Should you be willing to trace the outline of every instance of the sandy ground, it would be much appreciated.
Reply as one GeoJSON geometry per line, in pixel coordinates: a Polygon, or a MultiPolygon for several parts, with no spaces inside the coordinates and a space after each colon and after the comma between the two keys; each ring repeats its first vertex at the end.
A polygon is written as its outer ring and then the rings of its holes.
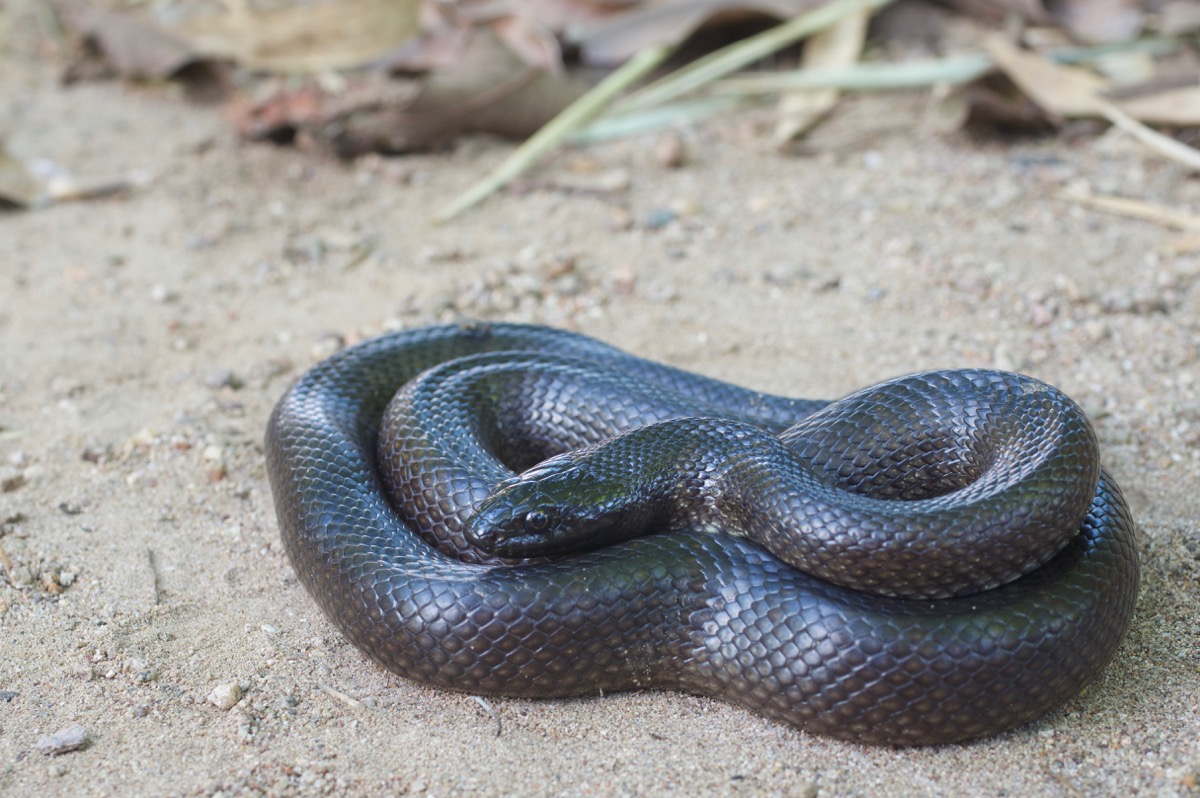
{"type": "Polygon", "coordinates": [[[506,155],[509,145],[471,140],[452,154],[346,165],[235,139],[214,111],[187,106],[169,91],[110,83],[63,89],[25,36],[0,48],[0,129],[17,155],[49,158],[87,179],[140,172],[148,183],[125,197],[0,216],[0,544],[9,559],[0,590],[0,793],[11,795],[541,795],[1190,795],[1200,777],[1200,398],[1200,273],[1195,255],[1158,255],[1169,234],[1154,226],[1098,215],[1057,198],[1066,186],[1128,194],[1186,209],[1200,204],[1200,183],[1115,136],[999,143],[923,134],[921,97],[854,100],[813,139],[814,156],[787,159],[765,151],[753,114],[683,132],[689,162],[677,170],[661,165],[650,141],[616,143],[570,154],[542,169],[539,189],[504,195],[452,225],[432,226],[429,214],[506,155]],[[1044,720],[979,744],[919,750],[870,748],[818,739],[717,701],[669,693],[636,693],[567,701],[491,700],[504,732],[472,697],[423,688],[383,672],[342,640],[298,583],[280,546],[260,443],[268,413],[291,379],[346,340],[462,315],[565,324],[650,357],[764,389],[804,396],[836,396],[885,377],[936,366],[997,366],[1025,371],[1064,388],[1087,408],[1142,528],[1143,590],[1129,637],[1097,684],[1044,720]],[[37,749],[39,737],[79,722],[91,740],[83,750],[50,758],[37,749]],[[245,697],[225,711],[206,699],[236,683],[245,697]],[[625,173],[629,186],[604,195],[566,188],[607,183],[625,173]]]}

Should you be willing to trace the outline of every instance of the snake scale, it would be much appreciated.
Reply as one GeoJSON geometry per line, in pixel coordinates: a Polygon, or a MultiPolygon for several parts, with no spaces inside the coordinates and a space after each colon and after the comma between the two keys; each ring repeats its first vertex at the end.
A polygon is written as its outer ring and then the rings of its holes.
{"type": "Polygon", "coordinates": [[[349,347],[309,370],[281,398],[268,424],[265,454],[283,541],[301,582],[348,639],[385,668],[418,682],[478,694],[558,698],[637,688],[669,689],[714,696],[815,733],[859,742],[902,745],[956,742],[991,735],[1041,716],[1078,693],[1110,660],[1129,623],[1139,583],[1132,522],[1118,486],[1098,464],[1094,432],[1074,402],[1032,377],[978,370],[933,372],[880,384],[834,403],[769,396],[634,357],[586,336],[536,325],[438,325],[393,333],[349,347]],[[603,544],[568,556],[540,556],[603,544]]]}

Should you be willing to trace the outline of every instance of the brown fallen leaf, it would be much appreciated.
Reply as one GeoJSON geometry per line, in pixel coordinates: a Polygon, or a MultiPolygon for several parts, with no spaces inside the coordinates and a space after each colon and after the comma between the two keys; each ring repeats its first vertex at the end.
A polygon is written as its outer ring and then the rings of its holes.
{"type": "Polygon", "coordinates": [[[510,50],[528,64],[549,71],[562,71],[562,52],[558,40],[548,28],[527,16],[513,14],[498,19],[493,23],[492,28],[498,38],[506,44],[510,50]]]}
{"type": "Polygon", "coordinates": [[[1106,82],[1081,69],[1059,65],[1035,54],[1021,51],[996,34],[987,38],[983,44],[1000,69],[1029,96],[1050,113],[1063,117],[1102,117],[1156,153],[1196,171],[1200,171],[1200,151],[1146,126],[1102,96],[1106,82]]]}
{"type": "Polygon", "coordinates": [[[243,99],[229,109],[238,130],[245,136],[315,146],[347,159],[369,152],[399,153],[448,145],[456,136],[466,132],[487,132],[519,140],[531,135],[588,88],[585,83],[566,74],[531,67],[502,42],[490,27],[474,29],[458,63],[430,73],[422,82],[398,81],[378,72],[345,75],[345,88],[333,95],[314,82],[278,90],[266,98],[250,102],[243,99]]]}
{"type": "Polygon", "coordinates": [[[1051,133],[1062,124],[1062,119],[1046,111],[1020,91],[1003,74],[992,74],[964,86],[949,90],[942,95],[934,111],[936,128],[944,132],[965,128],[982,131],[1003,131],[1020,134],[1038,134],[1051,133]]]}
{"type": "Polygon", "coordinates": [[[1137,37],[1143,24],[1144,13],[1137,0],[1059,0],[1045,3],[1051,12],[1051,17],[1066,30],[1076,41],[1093,44],[1110,43],[1130,40],[1137,37]]]}
{"type": "Polygon", "coordinates": [[[470,40],[472,32],[479,25],[462,14],[463,5],[456,3],[422,3],[420,10],[418,34],[383,56],[379,65],[392,75],[418,75],[454,64],[458,60],[470,40]]]}
{"type": "Polygon", "coordinates": [[[71,82],[115,76],[136,80],[179,80],[194,99],[215,99],[225,92],[227,78],[224,69],[217,61],[199,53],[176,35],[135,14],[87,4],[81,0],[52,0],[52,7],[61,25],[76,44],[74,57],[64,72],[64,81],[71,82]]]}
{"type": "Polygon", "coordinates": [[[1170,0],[1163,4],[1158,14],[1158,29],[1160,34],[1164,36],[1177,36],[1200,31],[1200,5],[1193,0],[1170,0]]]}
{"type": "Polygon", "coordinates": [[[1142,26],[1145,14],[1138,0],[948,0],[949,4],[965,15],[983,24],[994,25],[1002,24],[1012,18],[1039,25],[1055,25],[1065,29],[1072,39],[1084,43],[1108,43],[1128,40],[1136,37],[1142,26]]]}
{"type": "Polygon", "coordinates": [[[979,24],[991,27],[1004,24],[1014,19],[1041,25],[1050,24],[1050,18],[1041,0],[946,0],[947,4],[963,16],[973,19],[979,24]]]}
{"type": "MultiPolygon", "coordinates": [[[[320,127],[330,114],[329,108],[336,99],[313,79],[299,84],[290,81],[286,86],[283,82],[257,88],[253,99],[240,94],[226,105],[225,113],[240,135],[250,140],[269,140],[279,144],[289,144],[310,141],[307,131],[320,127]]],[[[360,94],[360,78],[349,77],[341,96],[349,98],[360,94]]],[[[370,105],[384,100],[373,98],[363,104],[370,105]]]]}
{"type": "Polygon", "coordinates": [[[1167,90],[1116,101],[1116,106],[1132,117],[1145,123],[1179,127],[1200,126],[1200,86],[1195,85],[1167,90]]]}
{"type": "Polygon", "coordinates": [[[393,74],[420,74],[453,65],[461,56],[476,29],[487,26],[516,54],[529,65],[552,71],[562,70],[562,51],[552,23],[559,16],[550,12],[549,20],[538,16],[537,11],[530,3],[519,4],[499,3],[488,0],[462,0],[455,3],[423,3],[421,7],[419,33],[385,56],[381,64],[393,74]]]}
{"type": "MultiPolygon", "coordinates": [[[[802,66],[806,69],[837,68],[856,63],[864,46],[870,14],[863,10],[845,18],[831,28],[816,33],[806,41],[802,66]]],[[[836,105],[841,93],[836,89],[817,89],[786,92],[781,96],[778,106],[779,118],[773,136],[774,145],[781,148],[801,137],[836,105]]]]}
{"type": "Polygon", "coordinates": [[[244,10],[189,19],[174,29],[198,51],[216,57],[232,59],[249,68],[289,73],[353,68],[373,62],[416,34],[418,0],[339,0],[331,2],[250,13],[244,10]]]}
{"type": "Polygon", "coordinates": [[[466,14],[479,13],[474,9],[483,9],[485,13],[497,7],[505,8],[508,12],[522,15],[534,20],[548,29],[558,33],[587,27],[651,2],[661,2],[661,0],[523,0],[516,2],[501,0],[458,0],[457,4],[467,9],[466,14]]]}
{"type": "Polygon", "coordinates": [[[515,139],[527,138],[588,89],[583,81],[561,72],[532,67],[510,49],[492,29],[484,28],[475,32],[457,64],[429,75],[411,106],[388,115],[388,124],[400,138],[417,146],[444,143],[452,136],[464,132],[487,132],[515,139]]]}
{"type": "Polygon", "coordinates": [[[985,36],[983,46],[1000,70],[1029,97],[1048,113],[1063,118],[1093,117],[1101,115],[1098,98],[1109,87],[1105,80],[1084,69],[1056,64],[1040,55],[1019,49],[998,33],[985,36]]]}
{"type": "Polygon", "coordinates": [[[806,11],[824,4],[824,0],[647,0],[641,3],[631,4],[622,12],[594,24],[566,30],[565,35],[568,42],[579,48],[581,60],[589,65],[610,66],[625,62],[636,53],[652,46],[680,42],[707,23],[722,24],[745,17],[765,17],[781,20],[792,18],[806,11]]]}

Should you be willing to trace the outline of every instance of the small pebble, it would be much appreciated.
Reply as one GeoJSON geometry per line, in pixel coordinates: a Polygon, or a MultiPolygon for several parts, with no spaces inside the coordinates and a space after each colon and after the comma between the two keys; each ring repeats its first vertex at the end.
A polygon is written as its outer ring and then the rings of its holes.
{"type": "Polygon", "coordinates": [[[634,225],[634,216],[625,208],[618,207],[611,209],[607,224],[608,228],[613,231],[623,231],[631,229],[634,225]]]}
{"type": "Polygon", "coordinates": [[[80,749],[88,742],[88,734],[81,724],[74,723],[50,735],[43,735],[36,744],[37,749],[45,755],[59,755],[80,749]]]}
{"type": "Polygon", "coordinates": [[[654,146],[654,158],[661,165],[667,168],[676,169],[685,165],[688,159],[688,153],[682,138],[678,133],[671,132],[659,137],[654,146]]]}
{"type": "Polygon", "coordinates": [[[421,263],[429,264],[459,262],[466,259],[468,255],[464,250],[457,246],[424,245],[420,248],[416,257],[421,263]]]}
{"type": "Polygon", "coordinates": [[[15,588],[23,588],[32,586],[34,583],[34,576],[31,570],[25,565],[16,565],[8,571],[8,576],[10,584],[15,588]]]}
{"type": "Polygon", "coordinates": [[[96,464],[107,458],[107,452],[101,449],[97,449],[93,447],[86,447],[82,452],[80,456],[82,461],[96,464]]]}
{"type": "Polygon", "coordinates": [[[231,682],[218,685],[208,694],[207,701],[222,710],[229,710],[239,702],[243,696],[242,690],[239,684],[235,682],[231,682]]]}
{"type": "Polygon", "coordinates": [[[85,681],[90,681],[94,679],[96,675],[94,671],[90,665],[86,663],[77,663],[66,670],[67,674],[73,677],[81,679],[85,681]]]}
{"type": "Polygon", "coordinates": [[[176,301],[180,296],[178,292],[168,288],[166,285],[159,283],[151,287],[151,299],[155,302],[161,304],[176,301]]]}
{"type": "Polygon", "coordinates": [[[556,180],[559,189],[583,193],[608,194],[617,194],[627,191],[631,185],[631,173],[625,169],[614,169],[605,172],[588,174],[574,177],[568,180],[556,180]]]}
{"type": "Polygon", "coordinates": [[[53,571],[44,571],[41,575],[41,584],[44,591],[53,594],[57,594],[61,593],[63,588],[58,581],[58,574],[53,571]]]}
{"type": "Polygon", "coordinates": [[[213,390],[224,388],[228,388],[232,390],[240,390],[244,385],[244,381],[230,369],[218,369],[209,373],[205,379],[205,385],[213,390]]]}
{"type": "Polygon", "coordinates": [[[785,794],[791,798],[816,798],[819,794],[819,789],[817,785],[806,781],[791,785],[785,794]]]}
{"type": "Polygon", "coordinates": [[[652,230],[660,229],[676,219],[677,215],[673,210],[665,208],[659,208],[651,210],[644,218],[643,223],[645,228],[652,230]]]}
{"type": "Polygon", "coordinates": [[[17,468],[9,466],[0,466],[0,493],[7,493],[15,491],[24,485],[26,480],[24,472],[17,468]]]}

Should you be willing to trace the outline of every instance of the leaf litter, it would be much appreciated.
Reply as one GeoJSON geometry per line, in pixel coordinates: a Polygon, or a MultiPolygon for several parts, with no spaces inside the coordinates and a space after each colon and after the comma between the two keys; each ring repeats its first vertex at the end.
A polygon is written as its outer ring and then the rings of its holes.
{"type": "MultiPolygon", "coordinates": [[[[263,10],[250,8],[244,0],[226,0],[223,12],[169,19],[78,0],[52,0],[69,51],[63,80],[125,79],[151,83],[176,82],[194,99],[224,98],[227,117],[242,136],[315,149],[345,158],[447,147],[460,135],[483,132],[526,141],[500,169],[442,210],[438,218],[447,220],[515,179],[564,143],[646,134],[775,98],[774,145],[789,148],[837,109],[842,93],[923,88],[931,92],[939,130],[961,127],[1053,131],[1079,118],[1104,120],[1160,156],[1200,171],[1200,153],[1149,123],[1173,130],[1200,127],[1200,91],[1192,36],[1200,27],[1194,4],[1178,0],[950,0],[951,14],[914,0],[889,10],[892,0],[538,0],[518,4],[496,0],[345,0],[263,10]],[[750,19],[767,29],[697,57],[685,46],[702,34],[737,30],[750,19]],[[917,44],[891,35],[907,26],[917,44]],[[619,65],[617,83],[600,78],[619,65]]],[[[48,196],[27,164],[7,155],[0,158],[0,201],[19,208],[44,204],[48,196]]],[[[108,193],[84,191],[59,197],[84,198],[108,193]]]]}

